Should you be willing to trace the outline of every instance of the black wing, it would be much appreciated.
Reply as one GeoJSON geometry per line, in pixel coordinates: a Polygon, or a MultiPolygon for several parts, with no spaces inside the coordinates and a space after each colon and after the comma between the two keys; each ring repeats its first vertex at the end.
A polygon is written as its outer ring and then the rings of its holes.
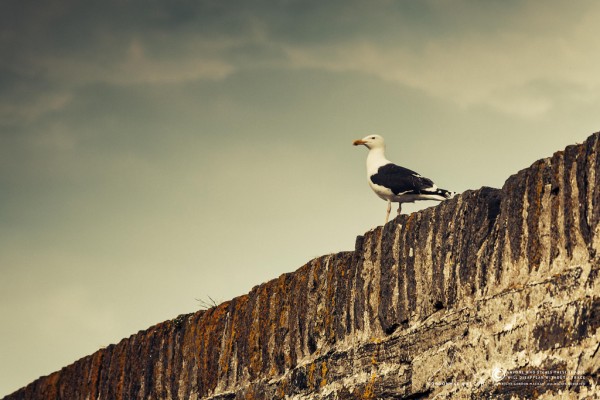
{"type": "Polygon", "coordinates": [[[411,194],[419,194],[425,189],[431,188],[434,184],[430,179],[422,177],[418,173],[403,167],[393,164],[386,164],[378,169],[377,173],[371,176],[370,178],[373,183],[389,188],[396,195],[400,193],[411,194]]]}

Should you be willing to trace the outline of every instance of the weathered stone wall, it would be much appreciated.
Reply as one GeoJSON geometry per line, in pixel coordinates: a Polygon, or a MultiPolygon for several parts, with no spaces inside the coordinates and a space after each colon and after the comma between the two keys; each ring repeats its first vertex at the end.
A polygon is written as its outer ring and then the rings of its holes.
{"type": "Polygon", "coordinates": [[[25,387],[4,399],[275,399],[528,398],[598,398],[600,303],[600,134],[594,134],[582,145],[570,146],[509,178],[501,190],[486,188],[465,193],[434,208],[403,216],[357,239],[355,251],[328,255],[312,260],[298,270],[254,288],[250,293],[213,308],[164,322],[103,349],[25,387]]]}

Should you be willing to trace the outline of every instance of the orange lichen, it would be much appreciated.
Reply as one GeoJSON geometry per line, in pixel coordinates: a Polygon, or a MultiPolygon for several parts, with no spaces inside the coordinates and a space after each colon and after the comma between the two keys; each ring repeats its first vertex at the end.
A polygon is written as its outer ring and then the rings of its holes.
{"type": "Polygon", "coordinates": [[[321,365],[321,378],[320,387],[322,387],[326,386],[327,382],[327,373],[328,371],[327,364],[324,360],[321,365]]]}
{"type": "Polygon", "coordinates": [[[287,390],[288,382],[287,380],[282,380],[279,385],[276,392],[276,396],[281,399],[285,398],[287,390]]]}
{"type": "Polygon", "coordinates": [[[362,399],[368,400],[370,399],[374,399],[375,397],[375,384],[377,376],[375,373],[372,373],[371,377],[368,383],[365,387],[365,389],[362,395],[362,399]]]}
{"type": "Polygon", "coordinates": [[[316,365],[313,363],[309,366],[308,371],[308,384],[312,390],[316,385],[315,384],[315,375],[316,365]]]}

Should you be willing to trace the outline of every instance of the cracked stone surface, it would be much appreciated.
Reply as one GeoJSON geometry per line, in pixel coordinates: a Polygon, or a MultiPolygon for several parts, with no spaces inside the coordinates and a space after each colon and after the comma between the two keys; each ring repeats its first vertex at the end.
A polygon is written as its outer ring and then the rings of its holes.
{"type": "Polygon", "coordinates": [[[567,398],[586,399],[598,398],[600,303],[600,134],[594,134],[582,144],[570,146],[510,177],[501,189],[484,188],[466,192],[433,208],[398,218],[357,238],[355,251],[317,257],[295,271],[253,288],[250,293],[205,311],[181,316],[159,324],[86,357],[7,396],[6,400],[35,399],[338,399],[567,398]]]}

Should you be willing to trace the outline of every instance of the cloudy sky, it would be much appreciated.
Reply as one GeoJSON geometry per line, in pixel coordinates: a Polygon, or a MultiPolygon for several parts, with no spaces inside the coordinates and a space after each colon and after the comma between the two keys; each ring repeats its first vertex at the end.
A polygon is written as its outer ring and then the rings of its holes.
{"type": "MultiPolygon", "coordinates": [[[[352,140],[376,132],[386,138],[389,158],[432,178],[442,187],[460,192],[485,186],[501,187],[507,176],[600,129],[600,45],[597,22],[600,18],[600,3],[593,1],[437,1],[349,0],[323,1],[131,0],[92,2],[65,0],[45,2],[2,0],[0,12],[0,396],[151,325],[201,308],[198,299],[223,301],[249,291],[255,285],[294,270],[315,256],[353,248],[355,237],[383,222],[386,204],[369,191],[365,178],[366,149],[351,147],[352,140]]],[[[436,204],[404,207],[408,213],[436,204]]]]}

